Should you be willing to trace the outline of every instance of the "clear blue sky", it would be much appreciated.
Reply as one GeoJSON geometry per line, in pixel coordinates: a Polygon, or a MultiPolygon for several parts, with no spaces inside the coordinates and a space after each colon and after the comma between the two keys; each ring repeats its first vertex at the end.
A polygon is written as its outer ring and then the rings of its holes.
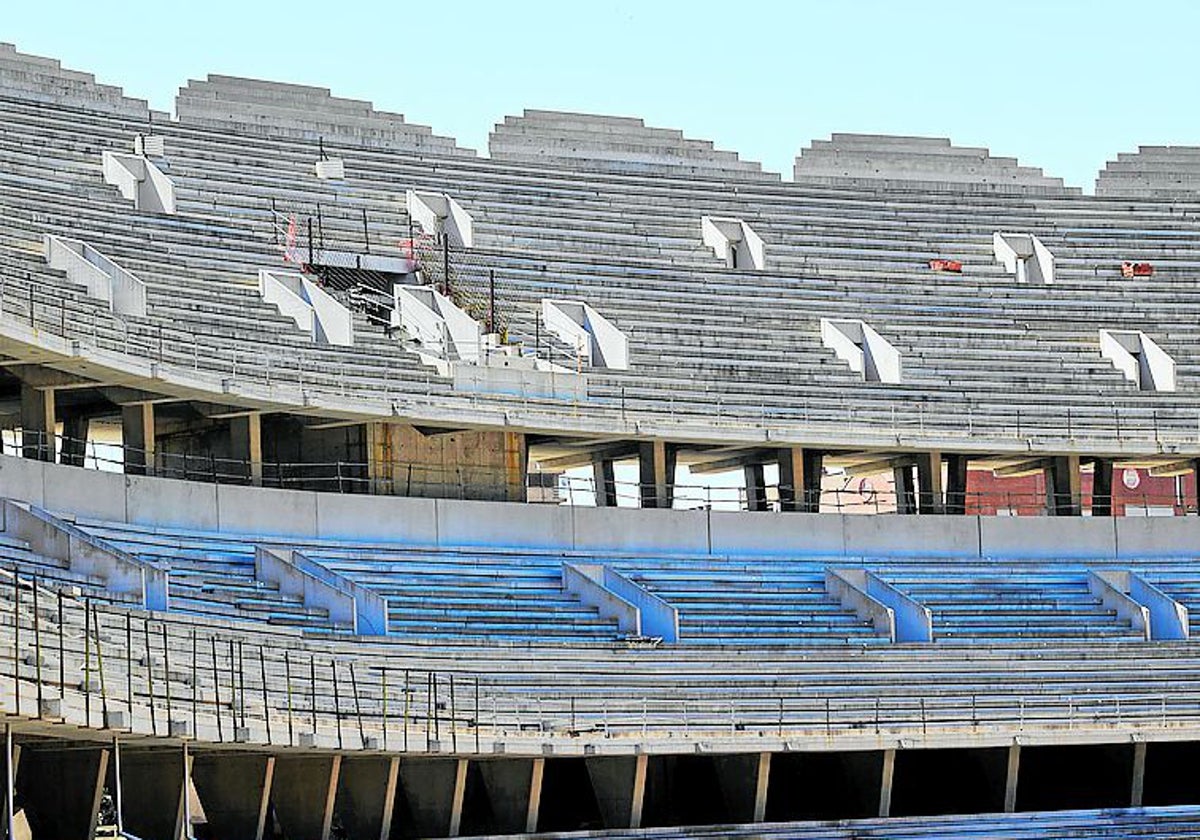
{"type": "Polygon", "coordinates": [[[652,125],[680,129],[790,176],[792,158],[809,140],[842,131],[950,136],[957,144],[985,146],[1089,190],[1105,161],[1140,144],[1200,144],[1200,112],[1194,85],[1200,3],[1189,0],[994,2],[923,0],[828,0],[689,2],[685,0],[510,2],[262,2],[258,0],[158,3],[6,0],[0,20],[0,39],[90,73],[168,111],[181,84],[211,72],[320,85],[339,95],[369,100],[484,153],[492,124],[527,107],[639,116],[652,125]]]}

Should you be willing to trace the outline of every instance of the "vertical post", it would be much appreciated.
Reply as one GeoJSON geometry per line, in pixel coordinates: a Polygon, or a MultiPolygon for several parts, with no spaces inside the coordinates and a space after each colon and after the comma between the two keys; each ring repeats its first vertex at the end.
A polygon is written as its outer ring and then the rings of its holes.
{"type": "Polygon", "coordinates": [[[210,636],[211,648],[211,668],[213,680],[214,696],[214,709],[216,720],[218,739],[218,743],[223,742],[223,738],[220,689],[219,674],[217,659],[217,641],[215,636],[210,636]]]}
{"type": "Polygon", "coordinates": [[[495,272],[492,268],[489,272],[489,300],[488,333],[496,333],[495,306],[495,272]]]}
{"type": "Polygon", "coordinates": [[[895,762],[895,749],[885,749],[883,753],[883,760],[878,817],[890,817],[895,762]]]}
{"type": "Polygon", "coordinates": [[[261,643],[258,648],[264,719],[268,746],[272,744],[272,737],[270,719],[270,712],[269,695],[265,665],[265,655],[261,643]]]}
{"type": "Polygon", "coordinates": [[[5,723],[6,775],[6,837],[11,840],[15,837],[14,800],[15,795],[14,760],[14,753],[12,731],[12,725],[5,723]]]}
{"type": "Polygon", "coordinates": [[[1134,808],[1142,808],[1143,801],[1147,746],[1146,741],[1138,741],[1133,744],[1134,753],[1133,757],[1132,782],[1130,806],[1134,808]]]}
{"type": "Polygon", "coordinates": [[[1004,813],[1015,813],[1017,798],[1021,748],[1019,743],[1014,742],[1008,749],[1004,803],[1004,813]]]}
{"type": "Polygon", "coordinates": [[[41,649],[38,589],[38,580],[36,575],[33,575],[32,582],[33,623],[35,666],[37,707],[36,715],[39,719],[43,716],[44,698],[42,672],[42,658],[41,649]]]}
{"type": "Polygon", "coordinates": [[[113,741],[114,775],[114,801],[118,835],[124,838],[123,799],[123,791],[121,777],[121,765],[120,740],[118,736],[114,734],[113,741]]]}
{"type": "Polygon", "coordinates": [[[370,254],[370,245],[367,210],[364,206],[362,209],[362,222],[364,237],[365,253],[370,254]]]}

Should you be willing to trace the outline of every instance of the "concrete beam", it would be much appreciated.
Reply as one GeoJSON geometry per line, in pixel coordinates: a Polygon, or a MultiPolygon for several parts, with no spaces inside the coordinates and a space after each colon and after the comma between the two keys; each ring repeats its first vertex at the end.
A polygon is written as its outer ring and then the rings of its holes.
{"type": "Polygon", "coordinates": [[[544,769],[544,759],[506,759],[502,760],[484,760],[477,763],[495,822],[495,832],[502,834],[516,834],[536,831],[536,816],[540,801],[541,774],[544,769]],[[535,826],[530,829],[531,815],[535,826]],[[535,785],[538,801],[534,801],[535,785]]]}
{"type": "Polygon", "coordinates": [[[180,840],[191,833],[186,823],[188,793],[187,786],[190,758],[183,749],[135,750],[127,746],[121,749],[120,766],[122,797],[122,821],[125,831],[143,840],[180,840]]]}
{"type": "Polygon", "coordinates": [[[359,840],[389,840],[399,779],[400,758],[381,756],[345,757],[342,762],[335,808],[347,836],[359,840]]]}
{"type": "Polygon", "coordinates": [[[721,457],[710,458],[689,464],[688,468],[690,473],[695,475],[716,474],[737,470],[748,466],[757,465],[776,461],[780,456],[780,450],[757,448],[751,448],[728,454],[726,450],[722,450],[721,457]]]}
{"type": "Polygon", "coordinates": [[[587,447],[580,447],[578,451],[573,453],[539,460],[539,464],[542,470],[547,472],[577,468],[586,466],[599,460],[618,461],[627,460],[639,454],[638,444],[631,442],[620,442],[603,444],[587,447]]]}
{"type": "Polygon", "coordinates": [[[91,838],[95,836],[110,755],[109,749],[69,745],[65,746],[25,747],[21,752],[16,779],[17,801],[22,802],[28,824],[34,838],[91,838]]]}
{"type": "Polygon", "coordinates": [[[341,755],[303,756],[282,755],[276,758],[271,797],[275,815],[285,837],[301,840],[329,840],[341,763],[341,755]]]}
{"type": "Polygon", "coordinates": [[[584,760],[605,828],[613,829],[640,828],[644,803],[648,757],[644,753],[635,756],[609,757],[589,757],[584,760]]]}
{"type": "Polygon", "coordinates": [[[232,837],[260,840],[264,837],[276,760],[272,756],[250,753],[199,752],[193,754],[192,778],[212,836],[217,838],[232,837]]]}
{"type": "Polygon", "coordinates": [[[1008,748],[1004,801],[1004,813],[1014,813],[1016,809],[1020,764],[1021,747],[1018,743],[1014,743],[1008,748]]]}
{"type": "Polygon", "coordinates": [[[468,765],[466,759],[401,759],[399,769],[399,789],[412,823],[413,834],[424,837],[458,837],[461,824],[468,765]]]}
{"type": "Polygon", "coordinates": [[[155,466],[156,435],[155,430],[155,409],[153,403],[139,403],[122,406],[121,415],[123,451],[125,474],[144,475],[153,474],[155,466]]]}
{"type": "Polygon", "coordinates": [[[54,389],[39,389],[22,382],[21,387],[21,404],[20,419],[22,431],[22,451],[25,458],[49,462],[55,462],[56,409],[54,389]]]}
{"type": "Polygon", "coordinates": [[[883,761],[881,777],[878,817],[890,817],[896,753],[896,749],[888,749],[883,751],[883,761]]]}

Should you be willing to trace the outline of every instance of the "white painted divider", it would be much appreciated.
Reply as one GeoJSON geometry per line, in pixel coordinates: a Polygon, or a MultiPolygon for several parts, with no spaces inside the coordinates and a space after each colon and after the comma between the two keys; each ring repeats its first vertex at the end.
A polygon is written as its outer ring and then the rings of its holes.
{"type": "Polygon", "coordinates": [[[259,269],[259,284],[260,294],[265,301],[276,306],[283,315],[294,320],[299,329],[310,334],[314,342],[342,346],[353,346],[352,316],[349,310],[326,292],[317,284],[302,274],[259,269]]]}
{"type": "Polygon", "coordinates": [[[1147,641],[1185,640],[1189,638],[1189,616],[1187,608],[1131,570],[1088,570],[1088,589],[1103,602],[1105,607],[1114,610],[1119,617],[1130,622],[1133,629],[1141,633],[1147,641]]]}
{"type": "Polygon", "coordinates": [[[614,569],[604,564],[563,562],[563,589],[579,597],[583,603],[596,608],[602,616],[615,619],[621,631],[630,635],[657,637],[674,644],[679,638],[679,614],[675,607],[614,569]]]}
{"type": "Polygon", "coordinates": [[[577,350],[589,365],[611,369],[625,370],[629,368],[628,340],[625,334],[592,307],[583,301],[542,299],[542,318],[547,330],[577,350]]]}
{"type": "Polygon", "coordinates": [[[763,240],[745,221],[739,218],[702,216],[701,221],[702,239],[729,268],[752,268],[760,271],[765,269],[765,248],[763,240]]]}
{"type": "Polygon", "coordinates": [[[415,190],[407,190],[406,195],[406,205],[408,214],[418,223],[426,234],[433,235],[444,234],[450,237],[451,243],[467,248],[473,247],[473,220],[469,213],[451,197],[444,193],[415,190]]]}
{"type": "Polygon", "coordinates": [[[356,635],[388,635],[386,599],[325,567],[298,551],[285,548],[257,546],[255,552],[255,578],[278,586],[281,593],[299,597],[305,606],[328,610],[330,621],[351,627],[356,635]]]}
{"type": "Polygon", "coordinates": [[[105,301],[113,312],[120,314],[144,316],[146,312],[146,285],[138,278],[82,240],[45,234],[43,243],[45,259],[52,268],[65,272],[68,280],[87,289],[89,296],[105,301]]]}
{"type": "Polygon", "coordinates": [[[176,211],[176,202],[174,184],[154,163],[142,156],[106,151],[102,152],[102,169],[105,182],[118,188],[123,197],[133,202],[137,210],[173,215],[176,211]]]}
{"type": "Polygon", "coordinates": [[[863,375],[864,380],[898,384],[901,380],[901,357],[898,350],[869,325],[858,319],[836,319],[822,318],[820,324],[823,344],[849,365],[852,370],[863,375]]]}
{"type": "Polygon", "coordinates": [[[1054,258],[1050,251],[1033,234],[995,232],[993,236],[993,248],[996,259],[1003,264],[1006,270],[1015,276],[1018,283],[1030,282],[1049,285],[1054,283],[1054,258]]]}
{"type": "Polygon", "coordinates": [[[854,610],[862,620],[871,622],[877,634],[885,636],[893,643],[931,643],[933,639],[931,610],[924,606],[868,570],[860,568],[827,568],[825,575],[826,588],[845,608],[854,610]]]}
{"type": "Polygon", "coordinates": [[[4,532],[25,541],[35,553],[66,563],[70,571],[102,581],[111,592],[134,596],[143,607],[153,610],[167,610],[169,606],[168,571],[123,551],[36,506],[19,504],[6,498],[3,503],[4,532]]]}
{"type": "Polygon", "coordinates": [[[1139,331],[1100,329],[1099,334],[1101,355],[1111,361],[1116,369],[1143,391],[1174,391],[1176,387],[1176,362],[1148,336],[1139,331]]]}
{"type": "Polygon", "coordinates": [[[483,327],[467,313],[431,286],[410,286],[396,285],[394,289],[394,308],[392,325],[403,329],[419,340],[430,351],[446,357],[452,350],[460,361],[475,363],[479,362],[484,342],[483,327]]]}

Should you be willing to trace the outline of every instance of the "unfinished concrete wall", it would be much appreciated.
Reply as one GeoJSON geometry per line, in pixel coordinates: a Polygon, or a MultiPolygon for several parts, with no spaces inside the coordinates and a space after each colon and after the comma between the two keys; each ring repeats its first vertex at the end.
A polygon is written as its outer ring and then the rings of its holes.
{"type": "Polygon", "coordinates": [[[525,497],[525,480],[527,449],[524,434],[503,432],[459,431],[440,433],[424,433],[411,425],[378,423],[367,427],[371,479],[374,492],[384,495],[455,498],[497,501],[523,501],[525,497]]]}

